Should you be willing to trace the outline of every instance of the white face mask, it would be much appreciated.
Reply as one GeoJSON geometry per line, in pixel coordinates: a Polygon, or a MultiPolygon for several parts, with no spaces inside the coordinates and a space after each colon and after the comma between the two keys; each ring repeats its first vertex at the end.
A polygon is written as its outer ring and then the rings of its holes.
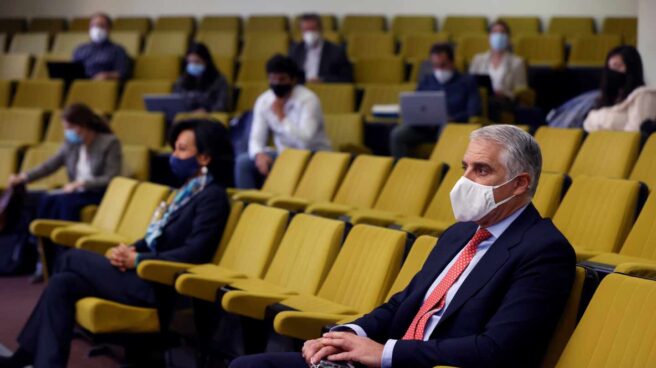
{"type": "Polygon", "coordinates": [[[304,43],[308,46],[315,46],[319,40],[320,38],[320,33],[316,31],[307,31],[303,33],[303,39],[304,43]]]}
{"type": "Polygon", "coordinates": [[[496,186],[486,186],[475,182],[463,176],[458,181],[454,186],[450,193],[450,197],[453,210],[456,220],[460,222],[477,221],[484,217],[496,208],[512,199],[515,195],[509,197],[497,203],[494,199],[494,189],[498,188],[514,180],[516,177],[496,186]]]}
{"type": "Polygon", "coordinates": [[[452,70],[444,69],[434,69],[434,75],[437,80],[442,84],[443,84],[449,81],[453,76],[453,72],[452,70]]]}
{"type": "Polygon", "coordinates": [[[108,33],[104,28],[98,27],[91,27],[89,31],[89,35],[92,42],[96,43],[100,43],[105,41],[108,37],[108,33]]]}

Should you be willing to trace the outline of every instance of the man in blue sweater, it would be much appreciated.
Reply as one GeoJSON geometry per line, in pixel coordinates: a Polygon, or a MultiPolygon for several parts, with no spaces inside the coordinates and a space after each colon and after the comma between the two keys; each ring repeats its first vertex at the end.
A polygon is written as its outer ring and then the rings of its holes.
{"type": "MultiPolygon", "coordinates": [[[[470,117],[479,115],[481,110],[481,103],[476,80],[470,75],[462,74],[455,70],[453,49],[448,43],[437,43],[430,49],[430,57],[433,73],[424,77],[417,87],[417,91],[444,91],[446,95],[448,116],[448,122],[454,122],[467,123],[470,117]]],[[[431,143],[436,141],[439,127],[413,127],[406,125],[399,125],[392,130],[390,137],[390,146],[391,154],[397,159],[408,155],[408,151],[413,147],[423,143],[431,143]]]]}

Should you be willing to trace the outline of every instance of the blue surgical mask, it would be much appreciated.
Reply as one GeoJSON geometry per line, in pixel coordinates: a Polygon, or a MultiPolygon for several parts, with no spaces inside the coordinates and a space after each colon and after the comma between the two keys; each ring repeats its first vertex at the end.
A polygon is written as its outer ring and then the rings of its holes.
{"type": "Polygon", "coordinates": [[[80,135],[75,131],[71,129],[65,129],[64,133],[66,141],[71,144],[78,144],[82,143],[82,139],[80,135]]]}
{"type": "Polygon", "coordinates": [[[498,32],[494,32],[489,35],[489,42],[492,49],[496,51],[502,51],[508,49],[509,43],[509,39],[507,34],[506,33],[498,32]]]}
{"type": "Polygon", "coordinates": [[[186,69],[187,73],[195,77],[198,77],[202,75],[205,70],[205,65],[198,63],[187,63],[186,69]]]}
{"type": "Polygon", "coordinates": [[[200,166],[195,156],[193,156],[187,159],[180,159],[171,154],[169,162],[172,173],[177,177],[182,180],[186,180],[196,175],[200,169],[200,166]]]}

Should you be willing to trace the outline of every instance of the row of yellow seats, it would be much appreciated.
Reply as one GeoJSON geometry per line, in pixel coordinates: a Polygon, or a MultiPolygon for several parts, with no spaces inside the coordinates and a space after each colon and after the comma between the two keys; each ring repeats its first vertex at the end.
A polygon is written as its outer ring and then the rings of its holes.
{"type": "MultiPolygon", "coordinates": [[[[26,31],[56,33],[66,30],[66,20],[62,18],[38,18],[32,19],[28,28],[25,19],[0,18],[0,33],[6,32],[12,34],[26,31]]],[[[390,29],[394,35],[400,37],[409,33],[430,33],[438,30],[436,17],[431,15],[399,15],[393,17],[390,29]]],[[[566,36],[594,34],[596,29],[594,17],[551,17],[547,32],[566,36]]],[[[344,15],[339,32],[346,36],[356,32],[381,32],[386,30],[386,17],[381,15],[344,15]]],[[[441,30],[456,35],[467,33],[485,33],[488,26],[487,16],[446,16],[441,30]]],[[[288,17],[279,15],[254,15],[247,18],[244,28],[244,32],[276,32],[287,31],[289,27],[288,17]]],[[[228,31],[238,33],[242,30],[242,19],[238,16],[204,16],[198,26],[198,31],[228,31]]],[[[164,16],[156,19],[153,31],[180,31],[190,35],[196,30],[196,18],[187,16],[164,16]]],[[[601,33],[608,33],[634,37],[637,32],[637,17],[606,17],[603,22],[601,33]]],[[[516,34],[537,34],[541,32],[541,21],[539,16],[502,16],[499,18],[507,22],[516,34]]],[[[143,36],[151,30],[151,19],[147,17],[117,17],[114,22],[114,31],[137,31],[143,36]]],[[[337,28],[337,18],[330,14],[321,14],[323,29],[334,32],[337,28]]],[[[90,18],[73,18],[69,31],[87,31],[90,18]]],[[[293,19],[292,30],[298,30],[300,20],[298,16],[293,19]]]]}

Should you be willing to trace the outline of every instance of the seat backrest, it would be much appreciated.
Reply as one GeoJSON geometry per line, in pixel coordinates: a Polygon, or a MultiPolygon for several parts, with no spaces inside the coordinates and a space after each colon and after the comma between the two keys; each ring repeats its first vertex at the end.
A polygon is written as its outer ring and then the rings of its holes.
{"type": "Polygon", "coordinates": [[[548,33],[553,34],[558,34],[568,38],[577,36],[594,34],[595,30],[595,20],[591,17],[567,17],[555,16],[557,17],[552,17],[549,23],[548,33]]]}
{"type": "Polygon", "coordinates": [[[59,143],[64,142],[64,130],[63,125],[61,119],[61,110],[57,110],[52,112],[46,129],[45,136],[43,141],[47,143],[59,143]]]}
{"type": "Polygon", "coordinates": [[[606,34],[614,34],[619,35],[624,37],[625,43],[631,39],[635,38],[637,34],[638,22],[637,17],[606,17],[603,22],[602,29],[601,33],[606,34]]]}
{"type": "Polygon", "coordinates": [[[102,113],[109,113],[113,112],[116,106],[118,94],[118,81],[112,81],[78,80],[74,81],[66,98],[65,105],[69,105],[75,103],[83,103],[93,109],[102,113]]]}
{"type": "MultiPolygon", "coordinates": [[[[239,87],[239,91],[236,104],[235,111],[239,113],[253,109],[257,98],[269,88],[268,84],[266,81],[262,82],[256,82],[240,83],[239,87]]],[[[266,74],[264,71],[264,65],[261,66],[262,73],[266,74]]],[[[240,77],[242,74],[241,68],[243,64],[240,68],[240,77]]]]}
{"type": "Polygon", "coordinates": [[[146,146],[127,145],[123,145],[122,148],[123,159],[121,173],[122,176],[130,177],[142,181],[147,181],[150,177],[150,151],[146,146]]]}
{"type": "Polygon", "coordinates": [[[166,126],[164,114],[159,112],[131,111],[118,111],[111,117],[110,126],[123,145],[142,145],[152,149],[156,149],[161,148],[164,144],[164,137],[166,126]]]}
{"type": "Polygon", "coordinates": [[[141,52],[142,34],[138,31],[117,31],[115,30],[111,32],[110,37],[111,41],[123,47],[126,52],[131,58],[135,58],[141,52]]]}
{"type": "Polygon", "coordinates": [[[539,34],[541,30],[541,22],[540,17],[534,16],[500,16],[499,20],[506,22],[509,26],[512,31],[513,36],[522,35],[532,35],[539,34]]]}
{"type": "Polygon", "coordinates": [[[437,143],[431,154],[430,161],[441,162],[448,164],[450,168],[459,168],[462,164],[462,160],[469,143],[469,138],[471,133],[482,126],[481,124],[447,124],[441,132],[437,143]]]}
{"type": "Polygon", "coordinates": [[[344,113],[340,114],[324,114],[324,128],[328,137],[333,147],[337,150],[347,152],[351,152],[361,150],[364,146],[364,127],[361,114],[356,113],[344,113]]]}
{"type": "Polygon", "coordinates": [[[116,232],[132,241],[135,241],[143,237],[155,211],[162,201],[164,201],[170,192],[170,188],[165,186],[147,182],[143,182],[137,186],[121,220],[116,232]]]}
{"type": "Polygon", "coordinates": [[[49,47],[50,35],[44,31],[39,33],[33,33],[17,34],[13,36],[8,52],[11,53],[24,53],[34,55],[40,55],[46,53],[49,47]]]}
{"type": "Polygon", "coordinates": [[[340,28],[340,32],[345,38],[355,33],[369,33],[384,32],[386,27],[386,17],[381,15],[358,15],[348,14],[344,16],[342,24],[340,28]]]}
{"type": "Polygon", "coordinates": [[[542,155],[542,170],[550,172],[567,173],[581,145],[583,138],[583,130],[579,129],[572,129],[556,128],[543,126],[538,129],[535,134],[535,139],[540,147],[542,155]]]}
{"type": "Polygon", "coordinates": [[[656,189],[656,134],[652,134],[648,139],[643,147],[629,178],[632,180],[637,180],[644,183],[652,190],[656,189]]]}
{"type": "Polygon", "coordinates": [[[403,290],[410,282],[415,275],[420,271],[429,255],[436,244],[437,238],[425,235],[417,238],[414,242],[398,274],[388,292],[386,299],[388,300],[395,294],[403,290]]]}
{"type": "Polygon", "coordinates": [[[311,151],[287,149],[279,154],[272,167],[272,168],[263,185],[261,191],[279,195],[291,195],[294,191],[303,173],[311,155],[311,151]]]}
{"type": "Polygon", "coordinates": [[[17,33],[24,32],[27,27],[27,21],[25,17],[2,17],[0,20],[0,32],[9,34],[11,35],[17,33]]]}
{"type": "Polygon", "coordinates": [[[636,221],[628,235],[620,251],[620,254],[654,260],[656,260],[656,192],[652,192],[643,206],[639,215],[636,221]]]}
{"type": "Polygon", "coordinates": [[[92,220],[92,226],[108,231],[112,232],[116,230],[132,198],[132,196],[138,184],[136,180],[123,177],[116,177],[110,181],[102,200],[92,220]]]}
{"type": "Polygon", "coordinates": [[[464,34],[478,33],[483,34],[487,32],[487,18],[483,16],[447,16],[444,21],[442,31],[447,32],[453,37],[456,38],[464,34]]]}
{"type": "Polygon", "coordinates": [[[28,28],[29,32],[46,32],[50,34],[55,34],[66,30],[66,19],[57,17],[58,18],[44,17],[36,17],[31,19],[28,28]]]}
{"type": "Polygon", "coordinates": [[[406,236],[405,232],[362,224],[353,227],[349,233],[336,259],[319,291],[318,296],[353,308],[359,312],[368,312],[383,302],[390,287],[400,268],[406,236]]]}
{"type": "Polygon", "coordinates": [[[31,58],[29,54],[0,54],[0,80],[17,80],[26,79],[28,76],[30,68],[31,58]]]}
{"type": "Polygon", "coordinates": [[[69,25],[69,29],[70,31],[81,32],[86,31],[89,29],[90,21],[90,17],[74,17],[71,21],[69,25]]]}
{"type": "Polygon", "coordinates": [[[243,212],[245,207],[245,203],[241,201],[232,201],[231,206],[230,213],[225,225],[220,241],[214,255],[212,262],[214,264],[219,264],[219,263],[232,236],[235,230],[239,220],[243,212]]]}
{"type": "Polygon", "coordinates": [[[398,15],[393,18],[392,23],[391,30],[395,37],[399,38],[399,39],[407,35],[414,34],[423,34],[436,32],[436,28],[437,22],[435,17],[430,15],[424,16],[398,15]]]}
{"type": "Polygon", "coordinates": [[[393,166],[393,160],[389,157],[385,157],[366,155],[358,155],[351,165],[334,198],[333,202],[340,204],[349,205],[358,208],[371,208],[379,194],[393,166]]]}
{"type": "Polygon", "coordinates": [[[378,210],[387,211],[408,216],[418,216],[422,214],[429,200],[434,193],[441,180],[443,171],[443,164],[430,161],[406,158],[402,158],[397,162],[374,205],[374,209],[378,210]]]}
{"type": "Polygon", "coordinates": [[[563,66],[565,57],[565,50],[564,37],[561,35],[522,35],[518,37],[515,47],[515,52],[526,61],[529,66],[546,66],[554,68],[563,66]]]}
{"type": "Polygon", "coordinates": [[[459,167],[451,167],[447,172],[423,215],[424,218],[447,223],[455,223],[456,221],[452,208],[450,196],[450,193],[456,183],[464,174],[463,170],[459,167]]]}
{"type": "Polygon", "coordinates": [[[568,62],[569,66],[603,67],[605,63],[608,52],[621,44],[621,35],[602,34],[600,35],[585,35],[573,37],[568,62]]]}
{"type": "Polygon", "coordinates": [[[287,211],[276,208],[262,206],[258,204],[249,204],[243,212],[219,262],[219,266],[227,268],[244,274],[250,277],[261,278],[267,269],[285,231],[289,216],[287,211]]]}
{"type": "Polygon", "coordinates": [[[161,16],[156,19],[153,31],[178,31],[183,32],[190,35],[194,32],[195,26],[195,17],[189,16],[161,16]]]}
{"type": "Polygon", "coordinates": [[[552,173],[543,171],[540,176],[539,182],[534,196],[533,197],[532,202],[542,217],[547,218],[551,218],[556,211],[561,200],[563,192],[563,186],[565,182],[565,174],[559,173],[552,173]]]}
{"type": "Polygon", "coordinates": [[[146,109],[143,99],[144,95],[149,94],[167,94],[171,92],[172,88],[172,82],[168,81],[148,80],[149,81],[141,80],[132,80],[127,82],[122,95],[118,110],[130,110],[145,111],[146,109]]]}
{"type": "Polygon", "coordinates": [[[7,179],[11,174],[15,174],[17,172],[18,154],[18,148],[9,146],[7,147],[0,146],[0,177],[5,179],[0,180],[0,190],[6,189],[8,184],[7,179]]]}
{"type": "MultiPolygon", "coordinates": [[[[263,87],[262,92],[264,92],[268,87],[268,79],[265,67],[267,60],[266,58],[258,58],[254,59],[248,58],[242,58],[239,65],[236,81],[240,88],[248,84],[256,84],[263,87]]],[[[241,101],[241,91],[237,108],[242,110],[237,111],[245,111],[253,108],[253,104],[243,104],[241,101]]],[[[256,98],[260,95],[258,94],[255,98],[256,98]]]]}
{"type": "Polygon", "coordinates": [[[65,54],[57,54],[49,53],[38,56],[35,61],[33,69],[30,75],[30,79],[50,79],[49,74],[47,67],[47,63],[52,61],[56,61],[65,62],[71,60],[71,55],[65,54]]]}
{"type": "Polygon", "coordinates": [[[241,32],[242,24],[242,20],[240,16],[228,15],[207,15],[202,18],[200,22],[198,30],[201,32],[205,31],[209,31],[232,32],[238,34],[241,32]]]}
{"type": "MultiPolygon", "coordinates": [[[[43,144],[29,148],[26,152],[21,165],[21,172],[25,172],[36,167],[57,153],[60,148],[60,144],[43,144]]],[[[47,190],[56,188],[62,186],[68,182],[68,176],[66,170],[66,168],[62,167],[54,173],[48,176],[32,182],[28,184],[28,189],[33,190],[47,190]]]]}
{"type": "Polygon", "coordinates": [[[298,214],[292,220],[283,237],[264,278],[267,281],[282,286],[299,293],[315,294],[324,279],[337,255],[343,238],[345,226],[345,222],[304,214],[298,214]]]}
{"type": "Polygon", "coordinates": [[[137,31],[142,36],[149,32],[151,28],[151,19],[148,17],[118,17],[114,20],[112,28],[114,32],[119,31],[137,31]]]}
{"type": "Polygon", "coordinates": [[[360,106],[360,113],[364,115],[371,114],[372,107],[376,104],[383,104],[398,103],[400,94],[403,92],[411,91],[415,88],[409,84],[392,84],[390,85],[370,85],[365,87],[364,92],[360,106]]]}
{"type": "Polygon", "coordinates": [[[281,15],[253,15],[248,17],[246,24],[244,29],[245,33],[256,33],[261,32],[265,33],[270,32],[286,32],[288,28],[288,21],[287,16],[281,15]]]}
{"type": "Polygon", "coordinates": [[[355,110],[355,97],[356,99],[355,87],[353,84],[341,83],[310,83],[305,85],[317,95],[321,103],[321,109],[324,114],[338,114],[353,113],[355,110]]]}
{"type": "Polygon", "coordinates": [[[199,31],[196,36],[196,41],[204,43],[214,57],[221,57],[236,58],[239,44],[238,33],[229,31],[212,31],[206,30],[204,31],[199,31]]]}
{"type": "Polygon", "coordinates": [[[137,57],[134,68],[133,75],[134,79],[146,80],[173,81],[179,76],[181,67],[181,58],[177,55],[145,54],[137,57]]]}
{"type": "Polygon", "coordinates": [[[284,32],[269,31],[271,32],[257,32],[244,35],[244,42],[241,55],[242,58],[259,59],[268,59],[275,54],[286,54],[289,47],[289,34],[284,32]]]}
{"type": "Polygon", "coordinates": [[[444,32],[437,33],[433,32],[431,33],[413,33],[405,35],[401,39],[401,46],[399,54],[408,62],[414,63],[423,61],[428,59],[430,50],[435,43],[442,42],[448,42],[450,36],[444,32]]]}
{"type": "Polygon", "coordinates": [[[560,319],[554,331],[546,352],[542,360],[541,368],[553,368],[558,360],[568,341],[576,327],[580,309],[583,289],[586,279],[586,269],[577,265],[575,278],[571,290],[560,319]]]}
{"type": "Polygon", "coordinates": [[[572,184],[555,214],[552,221],[574,247],[601,252],[617,252],[634,222],[639,190],[639,183],[635,181],[597,177],[580,176],[574,179],[572,184]]]}
{"type": "Polygon", "coordinates": [[[395,84],[402,83],[405,79],[405,65],[401,57],[391,56],[390,57],[368,58],[358,58],[354,65],[354,78],[356,83],[390,84],[395,84]]]}
{"type": "Polygon", "coordinates": [[[640,132],[603,131],[597,131],[589,134],[585,140],[570,169],[569,174],[573,179],[581,175],[596,176],[602,176],[610,178],[627,178],[637,158],[640,146],[640,132]]]}
{"type": "Polygon", "coordinates": [[[76,31],[75,32],[72,28],[71,31],[58,33],[55,37],[51,52],[57,54],[64,54],[72,56],[75,50],[81,45],[85,43],[90,42],[88,32],[76,31]]]}
{"type": "Polygon", "coordinates": [[[167,55],[184,56],[188,46],[189,36],[187,33],[180,31],[151,31],[147,37],[144,50],[144,54],[153,55],[167,55]]]}
{"type": "Polygon", "coordinates": [[[556,368],[593,367],[656,367],[656,321],[653,317],[653,312],[656,308],[656,281],[613,273],[605,277],[601,282],[557,363],[556,368]]]}
{"type": "Polygon", "coordinates": [[[314,154],[310,160],[297,186],[293,196],[312,201],[328,201],[332,199],[348,168],[351,157],[349,153],[329,152],[322,151],[314,154]]]}
{"type": "Polygon", "coordinates": [[[43,111],[36,109],[27,109],[14,108],[10,109],[0,109],[0,141],[11,141],[32,144],[40,142],[43,132],[43,111]]]}
{"type": "Polygon", "coordinates": [[[467,34],[459,36],[458,40],[458,45],[455,57],[457,66],[463,68],[462,71],[467,71],[470,63],[476,55],[486,51],[489,49],[489,37],[485,34],[467,34]]]}
{"type": "Polygon", "coordinates": [[[13,87],[11,81],[4,80],[0,80],[0,107],[4,108],[9,106],[10,99],[13,91],[12,92],[13,87]]]}
{"type": "MultiPolygon", "coordinates": [[[[322,30],[325,32],[333,32],[336,28],[337,23],[335,15],[331,14],[319,14],[321,21],[322,30]]],[[[292,32],[300,31],[301,14],[293,18],[292,23],[292,32]]]]}
{"type": "Polygon", "coordinates": [[[351,60],[356,60],[363,57],[370,58],[375,58],[379,57],[383,58],[393,56],[395,53],[395,44],[394,35],[387,33],[353,33],[348,37],[347,48],[347,54],[351,60]]]}
{"type": "Polygon", "coordinates": [[[63,80],[21,80],[18,84],[12,105],[14,107],[31,108],[35,108],[47,110],[54,110],[60,108],[62,102],[64,87],[63,80]]]}

